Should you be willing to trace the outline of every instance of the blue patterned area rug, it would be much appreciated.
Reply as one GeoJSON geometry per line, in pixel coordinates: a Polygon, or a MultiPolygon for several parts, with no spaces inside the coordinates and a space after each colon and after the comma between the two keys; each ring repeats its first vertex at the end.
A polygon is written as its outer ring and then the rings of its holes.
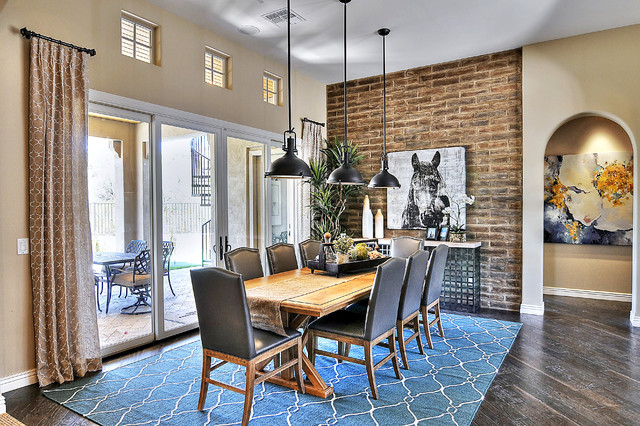
{"type": "MultiPolygon", "coordinates": [[[[446,340],[433,333],[434,350],[426,350],[426,356],[419,355],[415,341],[410,344],[408,352],[410,370],[401,369],[402,379],[396,379],[390,361],[376,372],[380,400],[371,399],[365,367],[350,363],[338,363],[332,359],[320,356],[316,357],[316,367],[325,381],[334,387],[334,394],[327,399],[301,394],[289,389],[267,383],[256,386],[251,425],[365,425],[440,424],[469,425],[521,328],[521,324],[517,323],[443,313],[443,324],[446,340]]],[[[239,394],[210,385],[204,413],[197,411],[201,369],[201,347],[199,341],[189,343],[156,356],[51,389],[43,391],[45,396],[101,425],[187,425],[210,424],[220,425],[239,424],[242,418],[243,396],[239,394]]],[[[216,378],[243,387],[245,369],[228,364],[214,372],[216,378]]],[[[327,351],[337,352],[336,342],[320,339],[320,346],[327,351]]],[[[351,356],[362,357],[362,348],[352,347],[351,356]]],[[[379,346],[376,353],[379,358],[389,351],[379,346]]]]}

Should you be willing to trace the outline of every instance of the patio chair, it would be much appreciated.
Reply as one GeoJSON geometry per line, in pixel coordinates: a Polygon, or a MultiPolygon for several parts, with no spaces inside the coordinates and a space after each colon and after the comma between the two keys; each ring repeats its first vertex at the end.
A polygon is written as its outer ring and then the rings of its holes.
{"type": "Polygon", "coordinates": [[[240,247],[224,254],[225,265],[227,270],[241,274],[244,281],[264,276],[259,250],[254,248],[240,247]]]}
{"type": "Polygon", "coordinates": [[[403,236],[399,237],[391,238],[390,251],[390,257],[397,257],[404,258],[406,259],[418,250],[422,250],[424,246],[424,241],[418,238],[407,236],[403,236]]]}
{"type": "MultiPolygon", "coordinates": [[[[133,315],[149,313],[152,310],[140,309],[143,306],[151,307],[149,302],[151,285],[151,259],[149,249],[144,249],[135,258],[133,267],[122,270],[113,277],[112,286],[115,285],[129,289],[133,295],[137,296],[136,303],[121,309],[121,313],[133,315]],[[132,309],[130,313],[126,311],[132,309]]],[[[108,294],[106,312],[107,314],[110,300],[110,294],[108,294]]]]}
{"type": "Polygon", "coordinates": [[[321,355],[331,357],[336,359],[365,365],[371,389],[372,397],[378,400],[378,392],[374,372],[391,359],[396,378],[401,379],[395,343],[395,332],[399,301],[406,261],[396,258],[391,258],[378,267],[367,311],[365,315],[345,310],[337,311],[313,321],[308,327],[309,342],[312,344],[308,354],[311,361],[315,366],[315,355],[321,355]],[[364,360],[354,358],[344,355],[328,352],[317,348],[317,337],[322,337],[346,344],[353,344],[364,347],[364,360]],[[377,363],[373,365],[373,347],[382,343],[387,338],[389,354],[377,363]]]}
{"type": "Polygon", "coordinates": [[[277,243],[266,248],[267,259],[270,273],[271,275],[292,270],[298,269],[298,266],[294,247],[292,244],[284,243],[277,243]]]}
{"type": "Polygon", "coordinates": [[[219,268],[203,268],[190,270],[203,350],[203,358],[200,393],[197,409],[202,412],[205,405],[209,383],[244,395],[243,426],[248,424],[252,408],[254,387],[269,378],[283,371],[293,367],[299,391],[305,393],[305,388],[302,372],[302,344],[301,333],[295,330],[285,328],[286,337],[252,327],[242,275],[219,268]],[[211,379],[211,372],[228,362],[247,367],[244,389],[211,379]],[[257,366],[285,351],[291,351],[293,359],[278,366],[269,372],[258,371],[257,366]],[[212,357],[220,360],[216,365],[211,365],[212,357]]]}
{"type": "Polygon", "coordinates": [[[440,335],[443,339],[445,337],[442,325],[441,318],[439,300],[441,292],[449,250],[448,246],[441,244],[431,254],[423,295],[421,302],[421,310],[423,327],[426,335],[429,348],[433,350],[430,328],[433,324],[437,323],[440,335]],[[429,323],[428,316],[428,311],[434,309],[435,319],[429,323]]]}
{"type": "MultiPolygon", "coordinates": [[[[139,254],[143,250],[147,249],[148,247],[146,240],[131,240],[127,245],[125,249],[125,253],[132,253],[139,254]]],[[[128,266],[133,266],[129,263],[127,264],[123,264],[118,268],[112,268],[112,274],[116,274],[120,272],[118,271],[124,269],[128,266]]],[[[129,289],[125,288],[125,297],[129,296],[128,295],[128,290],[129,289]]],[[[120,292],[118,297],[122,297],[122,286],[120,292]]]]}
{"type": "Polygon", "coordinates": [[[307,260],[314,260],[318,255],[322,244],[320,241],[309,239],[308,239],[300,243],[299,244],[300,257],[302,262],[302,267],[307,267],[307,260]]]}
{"type": "Polygon", "coordinates": [[[171,241],[163,241],[163,276],[167,276],[171,292],[175,297],[175,293],[172,287],[170,275],[170,264],[171,256],[174,250],[174,243],[171,241]]]}

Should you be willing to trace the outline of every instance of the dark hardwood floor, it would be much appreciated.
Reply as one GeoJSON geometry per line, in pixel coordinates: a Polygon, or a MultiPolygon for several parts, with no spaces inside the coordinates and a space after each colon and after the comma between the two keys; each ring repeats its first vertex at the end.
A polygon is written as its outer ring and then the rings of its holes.
{"type": "MultiPolygon", "coordinates": [[[[545,316],[541,317],[501,311],[486,311],[475,315],[506,320],[524,322],[518,337],[487,394],[474,420],[475,425],[538,425],[560,424],[565,425],[640,424],[640,329],[633,330],[629,322],[630,303],[602,301],[554,296],[546,296],[545,301],[545,316]]],[[[8,413],[28,425],[87,425],[93,423],[40,395],[37,384],[5,394],[8,413]]],[[[111,369],[158,353],[197,338],[197,331],[106,360],[103,369],[111,369]]]]}

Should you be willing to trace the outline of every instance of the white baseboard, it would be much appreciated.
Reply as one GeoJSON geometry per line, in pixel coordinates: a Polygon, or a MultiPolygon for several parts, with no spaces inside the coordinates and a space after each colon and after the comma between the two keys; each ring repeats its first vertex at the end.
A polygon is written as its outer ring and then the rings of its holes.
{"type": "Polygon", "coordinates": [[[6,413],[6,405],[4,396],[0,392],[0,414],[6,413]]]}
{"type": "Polygon", "coordinates": [[[23,387],[33,384],[38,382],[36,371],[37,370],[33,369],[27,371],[10,376],[2,378],[0,378],[0,393],[4,393],[23,387]]]}
{"type": "Polygon", "coordinates": [[[633,312],[632,312],[630,316],[631,323],[633,327],[640,327],[640,316],[635,315],[633,312]]]}
{"type": "Polygon", "coordinates": [[[543,294],[573,297],[613,301],[630,302],[632,301],[632,295],[630,294],[601,291],[585,290],[543,286],[543,294]]]}
{"type": "Polygon", "coordinates": [[[521,304],[520,311],[521,314],[539,315],[540,316],[544,315],[544,304],[540,305],[535,305],[521,304]]]}

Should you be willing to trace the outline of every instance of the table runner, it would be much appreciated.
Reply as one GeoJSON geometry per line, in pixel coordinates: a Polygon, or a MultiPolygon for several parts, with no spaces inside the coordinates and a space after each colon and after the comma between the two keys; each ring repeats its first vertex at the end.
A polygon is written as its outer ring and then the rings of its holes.
{"type": "Polygon", "coordinates": [[[282,301],[300,296],[349,281],[376,272],[367,270],[367,272],[345,276],[339,278],[329,275],[312,274],[289,278],[246,289],[247,302],[249,307],[253,327],[273,332],[280,335],[286,336],[280,305],[282,301]]]}

